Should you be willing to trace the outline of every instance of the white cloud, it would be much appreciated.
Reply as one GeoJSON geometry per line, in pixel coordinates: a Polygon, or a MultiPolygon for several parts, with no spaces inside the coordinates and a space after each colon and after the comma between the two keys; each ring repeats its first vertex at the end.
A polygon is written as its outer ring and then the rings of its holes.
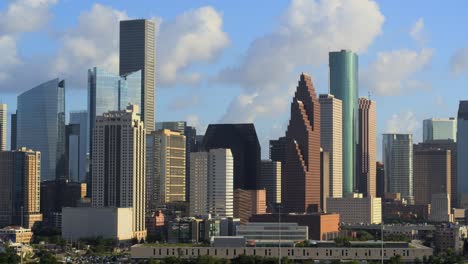
{"type": "Polygon", "coordinates": [[[0,61],[0,81],[7,79],[9,76],[9,70],[19,64],[20,64],[20,61],[17,55],[16,41],[13,37],[6,35],[2,36],[0,36],[0,54],[2,54],[2,57],[0,61]]]}
{"type": "Polygon", "coordinates": [[[200,77],[198,73],[187,73],[183,72],[193,63],[211,61],[217,58],[220,53],[229,43],[228,35],[222,30],[223,22],[222,15],[210,5],[186,12],[167,22],[162,21],[158,46],[158,60],[162,63],[159,67],[160,71],[158,81],[164,85],[169,85],[182,82],[187,83],[191,83],[199,81],[200,77]]]}
{"type": "Polygon", "coordinates": [[[416,132],[421,129],[420,128],[420,123],[413,111],[404,111],[406,112],[402,112],[392,115],[392,116],[386,123],[386,128],[385,133],[410,133],[415,134],[415,136],[419,135],[416,132]]]}
{"type": "Polygon", "coordinates": [[[380,95],[397,95],[401,93],[403,89],[407,92],[415,90],[428,89],[430,88],[429,84],[423,82],[423,81],[412,79],[413,75],[429,65],[434,51],[433,49],[423,48],[418,52],[405,49],[386,52],[379,52],[376,61],[372,62],[362,73],[361,79],[364,87],[380,95]]]}
{"type": "Polygon", "coordinates": [[[0,35],[4,34],[13,35],[19,34],[25,32],[31,32],[40,29],[45,26],[51,17],[49,10],[50,6],[56,4],[59,0],[15,0],[10,3],[4,11],[0,12],[0,35]]]}
{"type": "Polygon", "coordinates": [[[253,121],[260,117],[276,117],[280,113],[285,112],[300,72],[298,68],[305,65],[316,66],[327,63],[329,50],[351,49],[359,53],[364,52],[373,41],[380,34],[384,18],[375,2],[367,0],[354,1],[328,0],[311,1],[307,0],[294,0],[282,16],[278,26],[270,33],[253,41],[239,65],[224,69],[218,76],[218,81],[241,86],[243,90],[242,94],[231,102],[223,121],[236,122],[242,122],[253,121]]]}
{"type": "Polygon", "coordinates": [[[196,128],[197,134],[204,134],[207,128],[207,127],[206,123],[202,122],[199,117],[198,115],[192,115],[194,114],[186,116],[185,120],[186,120],[188,126],[192,126],[196,128]]]}
{"type": "Polygon", "coordinates": [[[451,72],[457,75],[468,72],[468,47],[464,48],[462,48],[458,50],[451,56],[450,63],[451,72]]]}
{"type": "Polygon", "coordinates": [[[424,20],[423,18],[419,18],[412,27],[410,31],[410,35],[413,39],[419,43],[423,43],[426,41],[426,37],[424,33],[424,20]]]}

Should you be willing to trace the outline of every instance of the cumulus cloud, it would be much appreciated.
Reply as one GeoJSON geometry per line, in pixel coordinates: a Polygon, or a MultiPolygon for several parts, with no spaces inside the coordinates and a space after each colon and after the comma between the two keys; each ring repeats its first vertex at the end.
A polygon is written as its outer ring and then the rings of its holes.
{"type": "Polygon", "coordinates": [[[450,63],[451,72],[457,75],[468,72],[468,47],[459,49],[451,56],[450,63]]]}
{"type": "Polygon", "coordinates": [[[380,95],[396,95],[401,94],[402,90],[409,91],[428,89],[430,88],[429,84],[417,79],[412,79],[413,75],[429,65],[434,52],[434,49],[422,48],[419,52],[405,49],[386,52],[379,52],[377,55],[377,59],[369,65],[369,67],[362,72],[361,79],[364,87],[380,95]]]}
{"type": "Polygon", "coordinates": [[[21,33],[34,31],[40,29],[45,26],[51,17],[49,10],[50,6],[57,3],[59,0],[15,0],[8,5],[5,11],[0,12],[0,34],[15,35],[21,33]]]}
{"type": "Polygon", "coordinates": [[[402,112],[394,114],[392,116],[386,123],[386,128],[385,133],[410,133],[415,134],[415,136],[419,135],[416,132],[421,129],[420,128],[420,124],[419,119],[418,119],[413,111],[404,111],[406,112],[402,112]]]}
{"type": "Polygon", "coordinates": [[[212,7],[206,6],[186,12],[167,22],[163,21],[160,31],[160,45],[158,41],[158,58],[161,63],[159,77],[159,82],[164,85],[170,85],[179,82],[192,83],[197,81],[201,78],[198,73],[186,73],[184,72],[191,64],[199,62],[211,61],[217,58],[220,53],[229,43],[229,37],[223,30],[223,19],[221,14],[212,7]]]}
{"type": "Polygon", "coordinates": [[[375,38],[380,33],[384,18],[375,2],[367,0],[352,1],[332,0],[320,0],[316,1],[302,0],[294,0],[281,17],[278,26],[270,33],[253,41],[239,64],[222,70],[217,77],[218,81],[242,87],[243,93],[233,100],[224,116],[222,121],[237,122],[249,122],[265,116],[275,116],[285,111],[299,75],[299,67],[306,66],[316,66],[326,63],[328,59],[328,50],[350,49],[359,53],[365,51],[375,38]]]}
{"type": "Polygon", "coordinates": [[[2,54],[2,58],[0,61],[0,81],[4,80],[8,78],[8,73],[11,68],[14,67],[20,63],[20,61],[17,55],[16,41],[13,37],[6,35],[1,36],[0,34],[0,54],[2,54]]]}
{"type": "Polygon", "coordinates": [[[196,128],[197,134],[202,135],[204,134],[207,128],[207,124],[206,123],[201,121],[198,115],[191,114],[191,115],[186,116],[185,120],[186,120],[188,126],[192,126],[196,128]]]}
{"type": "Polygon", "coordinates": [[[426,41],[426,37],[424,31],[424,20],[423,18],[419,18],[415,23],[410,30],[410,35],[414,41],[415,40],[417,42],[422,44],[423,43],[426,41]]]}

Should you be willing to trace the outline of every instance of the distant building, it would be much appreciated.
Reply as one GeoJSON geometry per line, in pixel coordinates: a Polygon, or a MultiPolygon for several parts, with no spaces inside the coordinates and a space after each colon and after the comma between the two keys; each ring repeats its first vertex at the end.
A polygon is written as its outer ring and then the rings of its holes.
{"type": "Polygon", "coordinates": [[[382,209],[381,198],[369,197],[365,197],[361,194],[349,194],[345,197],[341,198],[329,198],[327,201],[328,212],[332,213],[336,213],[340,215],[340,221],[345,223],[354,224],[358,223],[373,224],[378,224],[382,222],[382,209]]]}
{"type": "Polygon", "coordinates": [[[453,216],[451,213],[450,198],[449,194],[445,193],[434,193],[433,195],[432,193],[431,204],[431,212],[429,216],[429,220],[432,222],[453,222],[453,216]]]}
{"type": "Polygon", "coordinates": [[[12,151],[0,151],[0,227],[11,225],[19,225],[27,228],[31,228],[38,222],[42,221],[42,215],[40,212],[40,190],[41,168],[41,153],[21,147],[21,149],[12,151]]]}
{"type": "Polygon", "coordinates": [[[385,175],[385,171],[383,163],[379,161],[377,161],[376,164],[376,197],[384,198],[384,195],[386,191],[386,185],[385,187],[386,180],[385,175]]]}
{"type": "Polygon", "coordinates": [[[384,221],[391,220],[405,220],[412,221],[416,220],[421,221],[426,221],[429,219],[429,215],[431,210],[431,204],[421,205],[414,205],[404,204],[400,202],[382,202],[382,213],[384,221]]]}
{"type": "Polygon", "coordinates": [[[125,208],[132,208],[134,217],[131,228],[139,239],[146,236],[145,219],[145,206],[146,202],[145,185],[145,166],[146,132],[138,114],[138,106],[130,106],[124,111],[111,111],[102,115],[97,117],[93,135],[93,140],[92,157],[93,161],[92,168],[92,206],[95,208],[112,207],[125,208]]]}
{"type": "Polygon", "coordinates": [[[211,214],[214,217],[233,217],[234,189],[234,173],[233,175],[234,161],[233,156],[230,149],[211,149],[208,154],[208,182],[207,184],[208,188],[207,213],[211,214]]]}
{"type": "MultiPolygon", "coordinates": [[[[280,162],[284,163],[285,159],[285,151],[287,139],[284,137],[280,137],[279,139],[275,140],[270,140],[269,143],[269,156],[270,160],[280,162]]],[[[282,167],[283,169],[283,164],[282,167]]]]}
{"type": "Polygon", "coordinates": [[[401,193],[402,198],[406,199],[409,204],[414,204],[413,187],[413,138],[412,134],[383,134],[383,146],[382,150],[383,156],[383,160],[385,171],[386,183],[387,192],[396,193],[401,193]]]}
{"type": "Polygon", "coordinates": [[[16,150],[17,148],[17,113],[13,113],[15,114],[11,114],[11,121],[10,140],[10,149],[12,150],[16,150]]]}
{"type": "Polygon", "coordinates": [[[79,133],[77,138],[75,135],[75,140],[78,139],[78,141],[74,141],[68,151],[72,153],[76,153],[79,155],[77,157],[73,157],[72,160],[67,160],[70,165],[68,166],[76,169],[72,170],[73,174],[67,176],[71,179],[77,182],[81,182],[85,181],[87,174],[89,170],[87,162],[89,150],[89,132],[88,125],[89,127],[88,115],[88,111],[76,111],[74,112],[70,112],[70,125],[79,125],[79,133]]]}
{"type": "Polygon", "coordinates": [[[377,135],[376,130],[377,125],[376,124],[376,102],[366,98],[359,98],[358,103],[358,114],[359,112],[358,121],[358,139],[356,161],[356,183],[357,191],[367,197],[376,197],[376,156],[377,158],[376,139],[377,135]]]}
{"type": "Polygon", "coordinates": [[[236,235],[245,237],[247,243],[251,243],[274,244],[278,245],[279,241],[283,244],[295,244],[293,243],[304,241],[308,239],[308,226],[301,226],[296,223],[267,223],[256,222],[254,223],[250,223],[243,225],[241,225],[237,231],[236,235]]]}
{"type": "Polygon", "coordinates": [[[37,86],[19,95],[17,105],[17,147],[21,148],[25,147],[41,153],[41,181],[52,180],[63,177],[65,173],[65,80],[54,79],[37,86]]]}
{"type": "Polygon", "coordinates": [[[28,244],[31,242],[33,234],[32,230],[28,228],[24,228],[20,226],[8,226],[1,229],[0,230],[0,241],[2,241],[6,242],[10,241],[13,243],[17,243],[28,244]]]}
{"type": "Polygon", "coordinates": [[[327,198],[331,197],[330,192],[330,170],[328,170],[330,161],[330,156],[328,152],[324,152],[321,148],[320,159],[320,192],[321,196],[320,199],[320,208],[322,212],[326,212],[327,210],[327,198]]]}
{"type": "Polygon", "coordinates": [[[463,200],[463,196],[468,196],[468,133],[468,101],[460,101],[458,110],[457,131],[457,148],[458,154],[457,165],[457,184],[458,188],[457,190],[458,200],[463,200]]]}
{"type": "Polygon", "coordinates": [[[250,217],[254,215],[261,214],[266,214],[266,189],[258,190],[249,190],[235,189],[234,192],[234,217],[240,219],[240,223],[244,224],[248,223],[250,217]]]}
{"type": "Polygon", "coordinates": [[[190,216],[203,215],[207,214],[208,188],[208,172],[209,168],[208,159],[208,152],[194,152],[190,154],[190,164],[191,162],[190,172],[191,176],[190,181],[190,197],[191,195],[189,214],[190,216]]]}
{"type": "Polygon", "coordinates": [[[434,243],[437,251],[442,252],[448,249],[453,249],[457,255],[463,254],[464,250],[464,241],[468,236],[468,231],[467,226],[460,225],[446,224],[442,224],[444,225],[437,226],[434,235],[434,243]]]}
{"type": "Polygon", "coordinates": [[[436,140],[451,140],[456,142],[457,130],[457,120],[452,117],[448,118],[432,118],[423,120],[423,142],[426,142],[436,140]]]}
{"type": "Polygon", "coordinates": [[[0,104],[0,151],[6,151],[7,149],[7,115],[8,117],[7,109],[7,105],[5,104],[0,104]]]}
{"type": "Polygon", "coordinates": [[[261,171],[260,176],[258,182],[258,188],[266,190],[266,199],[267,207],[274,207],[275,204],[281,203],[281,176],[282,178],[281,170],[282,172],[281,162],[268,160],[261,160],[261,171]]]}

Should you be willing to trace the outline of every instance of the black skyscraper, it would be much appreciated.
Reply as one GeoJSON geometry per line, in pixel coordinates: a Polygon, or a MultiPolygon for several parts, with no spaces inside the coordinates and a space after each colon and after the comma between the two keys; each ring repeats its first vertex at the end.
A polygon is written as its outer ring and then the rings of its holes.
{"type": "Polygon", "coordinates": [[[212,124],[208,126],[203,142],[203,148],[207,151],[211,149],[222,148],[229,148],[232,152],[234,160],[234,189],[240,188],[245,189],[256,189],[256,181],[260,173],[261,151],[255,128],[253,124],[212,124]]]}

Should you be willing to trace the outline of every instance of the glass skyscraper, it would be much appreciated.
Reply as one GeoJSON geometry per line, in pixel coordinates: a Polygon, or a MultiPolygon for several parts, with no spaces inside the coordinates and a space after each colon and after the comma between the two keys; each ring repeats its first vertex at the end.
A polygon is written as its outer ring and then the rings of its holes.
{"type": "Polygon", "coordinates": [[[423,120],[423,141],[426,142],[433,140],[445,140],[450,139],[456,142],[457,127],[457,120],[452,117],[450,118],[434,118],[423,120]]]}
{"type": "Polygon", "coordinates": [[[88,126],[88,111],[79,111],[77,112],[70,112],[70,119],[69,124],[74,125],[79,125],[79,141],[75,144],[71,144],[70,149],[71,147],[70,153],[79,153],[77,159],[73,159],[68,161],[70,165],[75,164],[78,168],[77,167],[78,175],[68,175],[72,180],[80,182],[84,181],[88,170],[87,165],[87,156],[89,152],[88,135],[89,131],[88,126]]]}
{"type": "Polygon", "coordinates": [[[355,187],[356,159],[356,146],[358,142],[358,57],[354,52],[345,50],[334,52],[329,52],[330,84],[330,93],[338,99],[342,100],[342,111],[343,117],[342,122],[343,128],[342,137],[342,156],[343,160],[342,164],[343,172],[343,195],[354,191],[355,187]]]}
{"type": "Polygon", "coordinates": [[[32,150],[41,152],[41,181],[54,180],[63,177],[65,172],[65,80],[53,79],[25,92],[18,96],[17,101],[17,148],[25,147],[32,150]]]}
{"type": "MultiPolygon", "coordinates": [[[[459,106],[458,112],[457,133],[457,167],[457,185],[458,187],[457,192],[460,198],[460,203],[464,203],[466,199],[462,199],[463,196],[468,196],[468,101],[460,101],[459,106]]],[[[461,208],[465,208],[462,204],[458,204],[461,208]]]]}

